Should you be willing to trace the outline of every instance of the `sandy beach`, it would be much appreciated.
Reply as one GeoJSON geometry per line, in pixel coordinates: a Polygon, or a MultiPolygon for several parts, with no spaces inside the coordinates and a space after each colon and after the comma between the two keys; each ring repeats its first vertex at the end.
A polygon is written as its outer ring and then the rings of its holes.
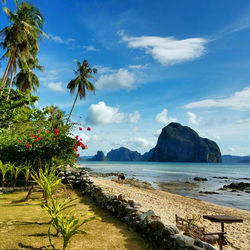
{"type": "MultiPolygon", "coordinates": [[[[241,210],[218,205],[207,202],[194,199],[158,190],[152,190],[133,187],[126,185],[119,184],[113,181],[92,177],[95,184],[103,188],[108,193],[117,195],[122,194],[128,199],[134,200],[142,205],[142,210],[145,211],[152,209],[156,215],[160,216],[162,221],[167,224],[175,224],[175,213],[182,217],[193,214],[198,215],[196,216],[221,214],[243,219],[244,223],[225,224],[225,230],[227,233],[227,237],[234,247],[226,246],[223,249],[229,250],[230,249],[250,250],[250,211],[241,210]]],[[[207,232],[217,232],[221,231],[219,223],[213,223],[207,220],[201,219],[201,224],[207,228],[207,232]]]]}

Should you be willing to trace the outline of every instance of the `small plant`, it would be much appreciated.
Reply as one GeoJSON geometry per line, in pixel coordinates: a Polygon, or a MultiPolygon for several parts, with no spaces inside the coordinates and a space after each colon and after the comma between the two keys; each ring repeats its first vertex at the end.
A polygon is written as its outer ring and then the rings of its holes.
{"type": "Polygon", "coordinates": [[[38,172],[39,173],[33,172],[31,175],[32,177],[37,183],[41,188],[43,190],[44,194],[45,203],[47,204],[49,198],[52,198],[52,196],[56,189],[58,189],[58,188],[61,183],[61,179],[58,178],[58,173],[57,173],[60,166],[58,167],[54,166],[50,169],[48,165],[46,165],[44,171],[41,167],[38,172]]]}
{"type": "Polygon", "coordinates": [[[190,231],[192,231],[193,226],[197,226],[198,228],[198,224],[199,224],[201,220],[201,216],[198,215],[198,216],[195,214],[191,214],[193,215],[186,215],[185,218],[186,222],[187,220],[187,224],[185,226],[184,234],[186,235],[190,235],[190,231]]]}
{"type": "Polygon", "coordinates": [[[62,235],[63,239],[63,250],[68,250],[70,245],[71,239],[74,235],[81,234],[86,234],[86,232],[82,230],[79,229],[82,225],[92,220],[101,220],[101,218],[99,217],[93,216],[83,220],[82,222],[81,220],[82,216],[78,217],[75,216],[70,213],[69,215],[64,215],[61,213],[60,213],[56,215],[58,216],[53,217],[54,226],[55,226],[57,231],[62,235]]]}
{"type": "Polygon", "coordinates": [[[23,168],[25,167],[21,166],[16,166],[18,167],[14,166],[14,178],[13,191],[16,186],[17,179],[20,173],[23,172],[23,168]]]}
{"type": "Polygon", "coordinates": [[[25,177],[25,189],[27,189],[28,182],[30,177],[30,165],[29,164],[27,165],[23,168],[23,172],[25,177]]]}
{"type": "Polygon", "coordinates": [[[2,176],[2,189],[4,189],[5,181],[6,179],[6,175],[10,170],[9,164],[3,164],[0,160],[0,172],[2,176]]]}

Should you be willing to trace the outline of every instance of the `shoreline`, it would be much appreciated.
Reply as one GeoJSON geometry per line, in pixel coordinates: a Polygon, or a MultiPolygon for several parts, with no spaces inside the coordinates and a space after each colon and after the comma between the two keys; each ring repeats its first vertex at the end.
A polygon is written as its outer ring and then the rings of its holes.
{"type": "Polygon", "coordinates": [[[243,219],[244,223],[225,224],[225,230],[227,233],[228,240],[237,248],[233,248],[229,246],[225,246],[225,250],[233,249],[240,249],[245,250],[250,249],[250,211],[243,210],[224,206],[188,197],[159,190],[134,187],[123,184],[119,184],[113,181],[99,178],[91,177],[95,184],[95,185],[99,186],[109,193],[116,195],[122,194],[129,199],[141,204],[141,211],[147,211],[151,209],[159,216],[164,223],[175,224],[175,214],[182,217],[194,214],[201,217],[202,225],[206,227],[208,232],[217,232],[221,231],[220,224],[211,222],[207,220],[202,219],[202,215],[211,214],[223,214],[243,219]]]}

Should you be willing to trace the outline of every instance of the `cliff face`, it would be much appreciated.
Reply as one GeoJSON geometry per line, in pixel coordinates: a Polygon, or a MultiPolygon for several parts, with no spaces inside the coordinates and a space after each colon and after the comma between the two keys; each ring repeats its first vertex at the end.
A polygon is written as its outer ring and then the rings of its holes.
{"type": "Polygon", "coordinates": [[[221,153],[219,148],[216,143],[210,140],[205,138],[201,138],[196,132],[187,126],[183,126],[178,123],[170,123],[169,125],[163,128],[152,156],[149,160],[151,161],[170,162],[221,162],[221,153]]]}
{"type": "Polygon", "coordinates": [[[141,154],[136,151],[132,151],[124,147],[120,147],[120,148],[113,150],[112,150],[107,154],[107,158],[111,161],[140,161],[141,159],[141,154]]]}
{"type": "Polygon", "coordinates": [[[108,159],[107,158],[102,151],[97,151],[97,154],[93,157],[90,159],[88,160],[91,161],[107,161],[108,159]]]}

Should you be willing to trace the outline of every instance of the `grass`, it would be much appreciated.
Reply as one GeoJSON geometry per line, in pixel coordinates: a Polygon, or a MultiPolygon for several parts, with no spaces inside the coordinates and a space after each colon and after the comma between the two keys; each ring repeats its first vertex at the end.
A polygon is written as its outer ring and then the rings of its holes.
{"type": "MultiPolygon", "coordinates": [[[[38,192],[34,192],[31,196],[31,199],[26,202],[21,201],[25,198],[27,192],[18,192],[10,194],[4,194],[0,195],[0,250],[29,249],[45,249],[43,242],[48,243],[47,233],[49,225],[48,223],[50,219],[46,211],[43,211],[40,205],[42,201],[42,193],[38,192]]],[[[95,216],[99,216],[102,217],[102,221],[91,221],[81,227],[88,234],[84,235],[78,235],[73,237],[70,249],[80,250],[85,249],[91,250],[112,249],[134,249],[138,250],[143,249],[149,249],[147,243],[136,233],[129,230],[128,226],[112,216],[107,212],[100,209],[86,197],[82,197],[73,192],[68,190],[65,190],[59,194],[60,197],[65,196],[69,196],[72,198],[77,198],[75,207],[77,214],[84,214],[87,212],[93,212],[95,216]]],[[[62,249],[62,238],[54,236],[53,240],[57,249],[62,249]]]]}

